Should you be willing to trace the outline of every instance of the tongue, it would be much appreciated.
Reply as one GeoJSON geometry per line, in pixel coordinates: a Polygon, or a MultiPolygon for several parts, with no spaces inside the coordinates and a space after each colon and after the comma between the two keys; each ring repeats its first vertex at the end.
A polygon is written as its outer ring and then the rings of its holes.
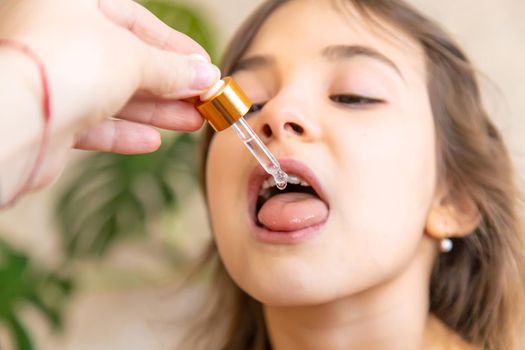
{"type": "Polygon", "coordinates": [[[258,214],[258,219],[261,224],[268,229],[274,231],[293,231],[298,230],[325,222],[328,216],[328,209],[325,203],[311,194],[295,192],[291,192],[277,195],[271,198],[263,205],[258,214]]]}

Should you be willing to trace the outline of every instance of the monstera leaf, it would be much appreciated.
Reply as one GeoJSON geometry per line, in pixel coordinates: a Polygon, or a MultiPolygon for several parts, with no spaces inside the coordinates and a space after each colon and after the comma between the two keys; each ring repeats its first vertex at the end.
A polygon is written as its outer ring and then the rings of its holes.
{"type": "MultiPolygon", "coordinates": [[[[103,255],[111,245],[120,238],[145,232],[147,223],[155,219],[164,209],[176,207],[178,195],[169,180],[189,174],[193,176],[195,167],[193,163],[195,143],[193,136],[173,134],[164,139],[162,148],[153,154],[133,156],[126,156],[110,154],[97,154],[87,158],[78,167],[80,171],[60,198],[56,213],[67,257],[103,255]],[[177,167],[180,171],[172,171],[177,167]]],[[[188,35],[201,44],[214,57],[214,49],[211,31],[197,13],[187,6],[167,1],[146,0],[141,3],[167,24],[175,29],[188,35]]]]}
{"type": "Polygon", "coordinates": [[[187,178],[195,178],[195,139],[187,134],[179,134],[170,140],[165,140],[165,146],[155,153],[146,155],[126,156],[110,154],[95,154],[82,161],[78,174],[73,180],[60,198],[56,213],[59,222],[64,245],[64,250],[69,258],[103,255],[111,245],[126,236],[145,234],[147,223],[153,220],[166,209],[175,207],[178,202],[177,182],[187,183],[187,178]]]}
{"type": "Polygon", "coordinates": [[[37,309],[42,315],[46,317],[53,327],[57,329],[62,326],[62,312],[65,305],[65,301],[72,291],[73,283],[71,279],[60,275],[52,271],[47,271],[36,266],[26,254],[13,248],[6,242],[0,240],[0,322],[6,326],[19,350],[32,350],[33,346],[31,338],[19,315],[21,309],[31,306],[37,309]]]}

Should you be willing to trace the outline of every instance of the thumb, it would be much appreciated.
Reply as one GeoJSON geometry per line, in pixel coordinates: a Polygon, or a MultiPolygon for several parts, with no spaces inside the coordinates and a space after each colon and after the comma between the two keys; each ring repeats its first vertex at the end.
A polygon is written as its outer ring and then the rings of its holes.
{"type": "Polygon", "coordinates": [[[179,99],[193,96],[209,88],[219,80],[221,73],[219,69],[202,56],[197,54],[186,55],[173,52],[146,45],[146,52],[142,65],[141,83],[139,89],[147,91],[159,97],[171,98],[175,98],[179,99]]]}

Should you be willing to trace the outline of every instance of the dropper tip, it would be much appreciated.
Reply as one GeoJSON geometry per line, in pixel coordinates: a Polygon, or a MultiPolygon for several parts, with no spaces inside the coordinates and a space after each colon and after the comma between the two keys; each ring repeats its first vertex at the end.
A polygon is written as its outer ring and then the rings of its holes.
{"type": "Polygon", "coordinates": [[[288,176],[284,171],[280,170],[274,175],[274,178],[276,183],[276,187],[280,190],[284,190],[287,186],[287,182],[288,176]]]}

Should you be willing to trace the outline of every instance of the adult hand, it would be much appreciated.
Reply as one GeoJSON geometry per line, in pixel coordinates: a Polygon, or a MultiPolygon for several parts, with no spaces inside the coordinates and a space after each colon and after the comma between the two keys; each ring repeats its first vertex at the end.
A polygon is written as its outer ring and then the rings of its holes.
{"type": "Polygon", "coordinates": [[[41,56],[48,71],[51,87],[51,95],[57,124],[72,119],[82,120],[79,130],[86,131],[77,143],[79,148],[126,153],[137,153],[154,150],[159,145],[158,133],[147,125],[176,130],[196,130],[202,125],[202,119],[190,104],[174,100],[194,95],[210,86],[220,78],[217,68],[188,54],[197,54],[209,61],[207,53],[198,44],[188,37],[171,29],[140,5],[130,0],[6,0],[0,9],[0,35],[24,42],[41,56]],[[141,142],[131,142],[137,135],[141,135],[141,142]],[[84,127],[98,125],[93,129],[87,132],[84,127]],[[106,119],[117,115],[119,121],[106,119]]]}
{"type": "MultiPolygon", "coordinates": [[[[160,136],[155,127],[171,130],[192,131],[200,128],[204,121],[193,106],[181,99],[197,95],[215,83],[221,77],[218,68],[209,63],[209,57],[203,48],[190,38],[169,28],[143,7],[131,0],[4,0],[0,5],[0,37],[23,42],[40,56],[46,68],[49,80],[52,109],[52,135],[68,134],[72,136],[74,146],[81,149],[103,151],[127,154],[151,152],[160,147],[160,136]]],[[[54,173],[59,171],[63,156],[57,149],[55,154],[47,155],[46,179],[52,178],[54,173]]],[[[35,72],[30,80],[31,91],[40,91],[38,76],[35,72]]],[[[30,63],[26,62],[19,67],[27,71],[30,63]]]]}

